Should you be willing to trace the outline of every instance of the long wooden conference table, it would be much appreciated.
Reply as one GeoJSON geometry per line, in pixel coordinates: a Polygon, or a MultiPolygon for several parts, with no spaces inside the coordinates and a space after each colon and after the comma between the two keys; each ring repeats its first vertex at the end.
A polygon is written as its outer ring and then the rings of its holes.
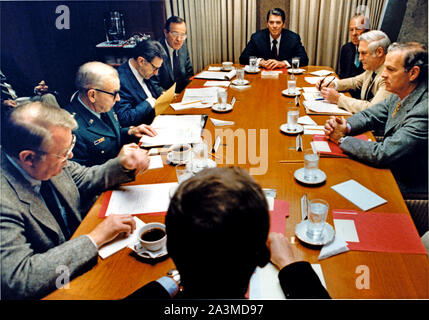
{"type": "MultiPolygon", "coordinates": [[[[287,107],[296,103],[295,99],[283,96],[281,92],[286,88],[288,74],[284,73],[277,79],[262,79],[260,73],[244,75],[250,82],[251,88],[239,90],[229,87],[228,92],[228,101],[235,96],[236,102],[232,111],[228,113],[216,113],[209,109],[189,109],[177,112],[170,108],[165,113],[172,114],[208,114],[209,118],[235,121],[234,125],[226,127],[214,127],[211,121],[207,121],[206,128],[211,134],[214,141],[216,128],[230,129],[234,132],[244,131],[249,142],[256,129],[256,155],[260,155],[260,136],[268,133],[268,147],[267,170],[261,174],[260,164],[255,164],[254,158],[249,160],[249,150],[235,142],[233,164],[257,172],[253,175],[263,188],[276,188],[276,198],[289,202],[289,215],[286,220],[285,235],[292,241],[296,257],[314,263],[320,263],[327,288],[332,298],[343,299],[414,299],[429,298],[429,264],[427,255],[360,251],[350,251],[318,261],[320,248],[306,246],[294,237],[295,225],[301,221],[300,198],[306,193],[309,199],[320,198],[328,201],[330,207],[327,222],[333,225],[332,209],[340,209],[361,210],[333,190],[332,186],[350,179],[354,179],[386,200],[388,202],[369,211],[374,212],[383,212],[410,215],[393,176],[390,170],[374,168],[350,159],[338,158],[321,158],[318,167],[326,173],[327,179],[323,185],[309,186],[298,183],[294,177],[294,171],[303,166],[303,163],[283,163],[278,160],[303,159],[303,153],[295,150],[296,137],[283,134],[279,128],[286,120],[287,107]],[[367,286],[363,288],[357,284],[362,274],[362,265],[366,271],[367,286]],[[239,153],[245,152],[245,163],[239,159],[239,153]]],[[[122,299],[147,283],[165,275],[174,265],[170,258],[152,265],[137,258],[131,249],[126,248],[103,260],[99,256],[97,265],[84,274],[72,280],[66,288],[59,289],[48,295],[45,299],[122,299]]],[[[174,167],[166,163],[164,158],[164,168],[151,170],[137,177],[133,184],[147,184],[173,182],[177,181],[174,167]]],[[[101,195],[73,236],[74,237],[90,232],[101,220],[98,215],[104,195],[101,195]]],[[[231,165],[231,155],[226,154],[227,146],[221,145],[216,161],[218,166],[231,165]]],[[[303,75],[297,75],[297,87],[310,86],[304,79],[310,72],[330,68],[307,66],[303,75]]],[[[164,217],[139,215],[143,222],[164,221],[164,217]]],[[[188,87],[202,87],[206,80],[194,79],[188,87]]],[[[310,147],[311,135],[302,135],[304,149],[310,147]]],[[[325,123],[327,116],[312,116],[319,126],[325,123]]],[[[300,116],[305,115],[301,95],[300,116]]],[[[175,101],[181,101],[180,95],[175,101]]],[[[373,138],[370,132],[367,137],[373,138]]]]}

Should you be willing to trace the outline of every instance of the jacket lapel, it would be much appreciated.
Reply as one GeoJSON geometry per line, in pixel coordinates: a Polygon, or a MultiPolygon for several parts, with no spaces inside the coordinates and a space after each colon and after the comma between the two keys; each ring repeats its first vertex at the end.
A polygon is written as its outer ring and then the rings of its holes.
{"type": "MultiPolygon", "coordinates": [[[[165,37],[162,37],[160,40],[161,45],[163,46],[166,53],[166,55],[167,59],[164,59],[163,64],[164,65],[171,80],[174,80],[174,77],[173,68],[171,64],[171,59],[170,55],[166,42],[165,37]]],[[[179,51],[179,57],[180,55],[180,49],[179,51]]]]}

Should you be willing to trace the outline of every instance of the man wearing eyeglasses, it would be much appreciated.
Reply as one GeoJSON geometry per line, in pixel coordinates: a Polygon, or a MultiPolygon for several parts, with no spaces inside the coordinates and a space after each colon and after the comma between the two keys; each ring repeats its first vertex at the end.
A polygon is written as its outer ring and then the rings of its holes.
{"type": "Polygon", "coordinates": [[[194,75],[193,67],[189,55],[187,46],[185,41],[187,37],[187,30],[185,20],[176,16],[172,16],[166,21],[164,31],[164,36],[159,39],[159,41],[164,48],[169,58],[165,60],[157,76],[153,77],[152,80],[158,92],[161,93],[171,87],[176,82],[176,93],[180,93],[190,82],[190,78],[194,75]]]}
{"type": "Polygon", "coordinates": [[[91,166],[105,163],[108,160],[116,157],[119,153],[123,145],[133,142],[138,142],[138,139],[144,134],[151,136],[157,135],[155,131],[150,125],[142,124],[138,126],[124,127],[120,126],[117,115],[113,110],[113,105],[121,99],[119,90],[120,84],[117,71],[112,67],[106,64],[99,62],[88,62],[81,66],[78,71],[76,78],[76,85],[79,93],[73,98],[70,104],[65,109],[73,115],[78,124],[78,128],[75,131],[77,139],[73,160],[85,166],[91,166]]]}
{"type": "Polygon", "coordinates": [[[71,279],[85,272],[97,263],[98,249],[104,244],[112,240],[120,234],[130,235],[135,229],[135,223],[131,215],[112,215],[103,220],[91,231],[84,235],[71,239],[73,235],[96,196],[103,191],[134,180],[135,174],[146,171],[150,163],[147,152],[132,144],[123,149],[119,156],[99,166],[85,167],[68,160],[73,157],[73,147],[77,139],[72,133],[78,124],[68,112],[58,107],[41,102],[32,102],[13,109],[2,128],[1,147],[0,255],[1,269],[1,289],[2,299],[38,299],[67,283],[71,279]]]}
{"type": "Polygon", "coordinates": [[[153,76],[157,75],[163,63],[163,58],[165,55],[165,51],[159,42],[152,40],[145,40],[138,43],[134,49],[133,57],[118,67],[118,72],[120,80],[120,94],[121,100],[115,104],[114,109],[119,119],[120,124],[125,127],[132,126],[137,126],[141,124],[151,124],[155,116],[155,102],[159,95],[155,87],[150,80],[153,76]]]}

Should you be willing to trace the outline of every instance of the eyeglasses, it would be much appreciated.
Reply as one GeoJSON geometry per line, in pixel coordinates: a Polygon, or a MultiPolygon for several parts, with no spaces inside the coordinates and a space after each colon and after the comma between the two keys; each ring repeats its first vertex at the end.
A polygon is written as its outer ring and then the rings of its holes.
{"type": "Polygon", "coordinates": [[[161,67],[156,67],[152,62],[148,61],[146,61],[150,63],[155,73],[157,71],[162,67],[160,66],[161,67]]]}
{"type": "Polygon", "coordinates": [[[181,39],[186,40],[187,36],[186,34],[181,34],[177,32],[173,31],[170,31],[170,32],[174,38],[178,38],[181,39]]]}
{"type": "Polygon", "coordinates": [[[103,90],[95,88],[90,88],[92,89],[96,91],[97,91],[111,95],[114,97],[115,100],[119,94],[120,91],[110,92],[103,90]]]}
{"type": "Polygon", "coordinates": [[[72,136],[72,141],[69,148],[66,153],[65,155],[60,155],[39,150],[34,150],[40,153],[52,155],[60,159],[62,159],[63,162],[70,158],[70,154],[71,154],[74,147],[76,143],[76,137],[73,133],[72,136]]]}

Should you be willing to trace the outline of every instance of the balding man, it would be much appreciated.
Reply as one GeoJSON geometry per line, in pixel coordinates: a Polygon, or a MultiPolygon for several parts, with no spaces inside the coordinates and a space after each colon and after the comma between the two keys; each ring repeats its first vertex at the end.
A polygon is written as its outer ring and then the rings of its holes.
{"type": "Polygon", "coordinates": [[[6,126],[2,126],[0,229],[1,293],[3,299],[39,299],[65,283],[57,280],[61,274],[70,279],[86,271],[97,263],[98,248],[114,239],[119,234],[130,234],[135,228],[135,223],[131,215],[113,215],[108,217],[87,234],[70,239],[86,213],[83,209],[88,207],[99,193],[124,183],[134,180],[135,174],[147,170],[149,163],[147,152],[130,145],[116,158],[110,160],[103,165],[88,168],[68,160],[73,157],[73,149],[76,139],[72,132],[78,124],[69,113],[61,108],[40,102],[31,102],[14,109],[9,116],[6,126]]]}
{"type": "Polygon", "coordinates": [[[117,116],[112,109],[115,103],[120,100],[119,92],[120,84],[117,71],[112,67],[106,64],[99,62],[88,62],[79,68],[76,78],[76,85],[78,93],[66,108],[74,117],[78,124],[78,128],[74,132],[77,137],[73,160],[85,166],[91,166],[101,164],[117,156],[124,144],[135,142],[144,134],[151,136],[157,135],[155,131],[151,126],[143,124],[135,127],[121,127],[117,116]]]}
{"type": "Polygon", "coordinates": [[[390,93],[386,91],[384,80],[381,75],[384,69],[384,63],[387,51],[390,41],[388,37],[384,32],[377,30],[373,30],[362,34],[359,38],[359,58],[363,65],[365,72],[357,76],[350,78],[340,80],[329,83],[328,81],[318,82],[317,87],[322,88],[321,93],[324,99],[331,103],[338,104],[339,107],[344,109],[353,113],[363,110],[376,104],[389,97],[390,93]],[[355,90],[360,88],[361,92],[360,99],[351,98],[341,94],[337,91],[355,90]]]}

